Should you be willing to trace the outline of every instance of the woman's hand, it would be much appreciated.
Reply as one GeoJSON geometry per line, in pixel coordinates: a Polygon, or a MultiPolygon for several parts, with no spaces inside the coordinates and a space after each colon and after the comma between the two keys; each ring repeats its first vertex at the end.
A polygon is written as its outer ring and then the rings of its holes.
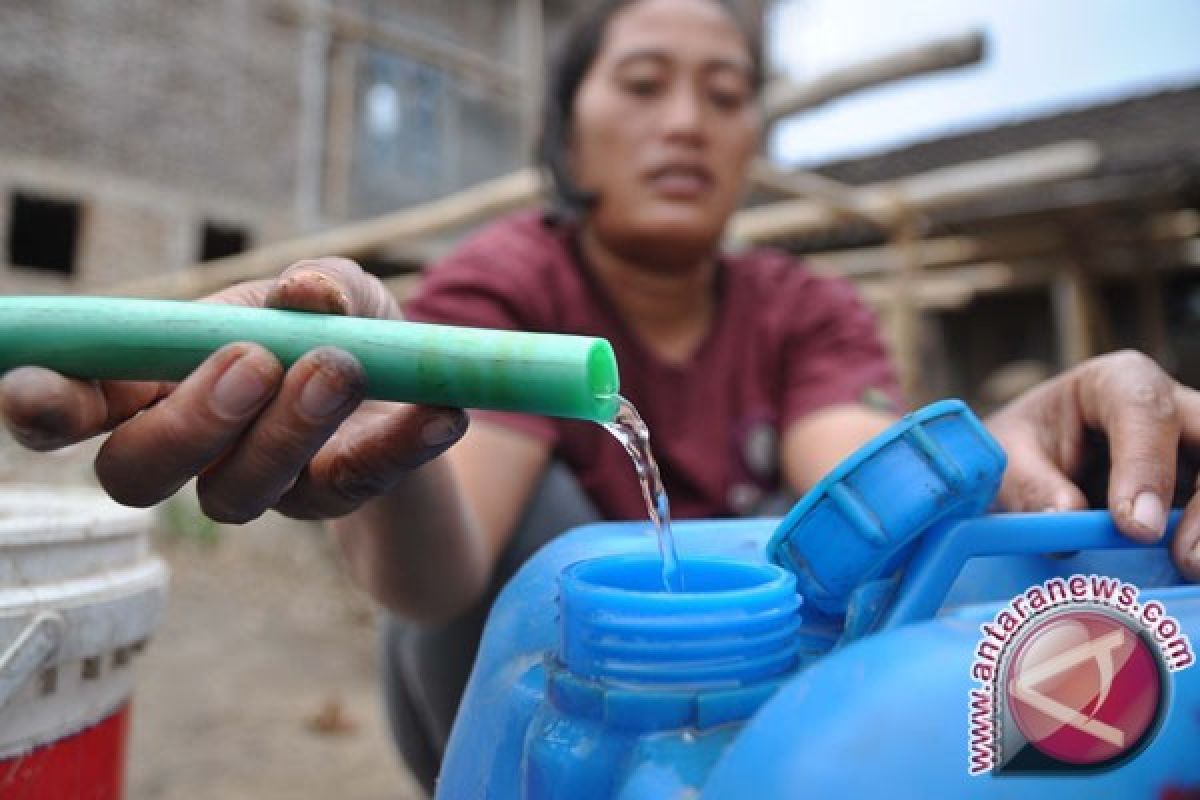
{"type": "MultiPolygon", "coordinates": [[[[94,464],[100,483],[118,502],[145,507],[167,498],[195,476],[202,510],[218,522],[249,522],[271,507],[296,518],[340,517],[390,488],[408,471],[435,457],[459,438],[467,426],[463,411],[364,400],[365,376],[355,357],[329,346],[309,352],[286,371],[272,354],[254,343],[235,343],[218,350],[180,384],[72,380],[42,368],[26,367],[11,371],[0,382],[0,414],[17,441],[36,450],[54,449],[109,432],[94,464]]],[[[327,258],[293,264],[277,280],[240,284],[206,299],[210,302],[272,307],[379,318],[400,319],[398,304],[382,283],[345,259],[327,258]]]]}
{"type": "MultiPolygon", "coordinates": [[[[1155,542],[1163,535],[1177,480],[1177,457],[1200,444],[1200,393],[1176,382],[1149,358],[1137,352],[1125,351],[1094,358],[1024,394],[988,419],[988,426],[1007,452],[1009,461],[998,500],[1009,511],[1079,510],[1089,507],[1080,480],[1107,455],[1107,504],[1119,529],[1133,540],[1155,542]]],[[[1200,501],[1194,497],[1195,485],[1186,486],[1186,509],[1172,543],[1172,554],[1179,570],[1194,579],[1200,578],[1200,501]]]]}

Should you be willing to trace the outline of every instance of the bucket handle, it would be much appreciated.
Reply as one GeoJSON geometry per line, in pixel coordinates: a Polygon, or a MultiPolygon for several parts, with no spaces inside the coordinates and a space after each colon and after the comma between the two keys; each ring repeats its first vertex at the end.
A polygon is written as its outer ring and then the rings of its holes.
{"type": "Polygon", "coordinates": [[[1133,541],[1119,532],[1107,510],[1078,512],[994,514],[936,527],[923,537],[902,576],[894,598],[878,630],[886,630],[933,617],[939,609],[966,562],[975,557],[1017,554],[1046,554],[1087,550],[1131,549],[1167,546],[1182,515],[1180,511],[1169,513],[1166,534],[1157,542],[1149,545],[1133,541]]]}
{"type": "Polygon", "coordinates": [[[62,616],[55,611],[43,610],[36,614],[0,657],[0,712],[36,672],[42,669],[59,648],[64,636],[66,624],[62,616]]]}

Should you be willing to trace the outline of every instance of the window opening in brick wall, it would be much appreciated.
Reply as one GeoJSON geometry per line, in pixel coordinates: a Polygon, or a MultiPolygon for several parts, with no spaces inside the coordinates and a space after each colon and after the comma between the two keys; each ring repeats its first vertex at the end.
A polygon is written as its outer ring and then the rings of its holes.
{"type": "Polygon", "coordinates": [[[24,191],[16,191],[11,194],[7,241],[7,261],[15,267],[44,271],[69,276],[75,273],[81,206],[77,201],[54,198],[24,191]]]}
{"type": "Polygon", "coordinates": [[[395,52],[370,47],[359,62],[355,96],[356,108],[348,197],[350,215],[357,218],[371,216],[422,203],[510,172],[526,162],[518,105],[477,82],[444,69],[395,52]]]}
{"type": "Polygon", "coordinates": [[[248,249],[250,245],[250,234],[246,228],[234,225],[209,221],[205,221],[203,226],[198,260],[202,262],[221,258],[238,254],[248,249]]]}

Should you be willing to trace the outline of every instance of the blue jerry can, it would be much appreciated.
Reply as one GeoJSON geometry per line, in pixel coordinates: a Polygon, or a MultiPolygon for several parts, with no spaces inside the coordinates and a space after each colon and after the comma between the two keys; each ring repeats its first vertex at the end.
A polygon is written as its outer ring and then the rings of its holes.
{"type": "Polygon", "coordinates": [[[1004,454],[963,404],[945,400],[908,416],[846,460],[781,520],[708,520],[675,525],[685,591],[664,592],[654,537],[645,523],[601,524],[573,530],[542,549],[509,583],[493,608],[447,750],[437,798],[634,798],[1017,797],[1184,797],[1200,791],[1200,669],[1191,668],[1191,644],[1200,634],[1200,587],[1184,586],[1163,545],[1138,546],[1118,534],[1106,512],[986,515],[1004,469],[1004,454]]]}

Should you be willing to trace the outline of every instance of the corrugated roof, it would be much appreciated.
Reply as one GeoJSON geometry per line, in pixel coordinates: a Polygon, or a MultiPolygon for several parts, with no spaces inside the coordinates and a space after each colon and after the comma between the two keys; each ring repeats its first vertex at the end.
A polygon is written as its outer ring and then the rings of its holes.
{"type": "Polygon", "coordinates": [[[872,156],[830,163],[816,168],[817,172],[853,185],[862,185],[920,173],[936,168],[981,159],[1073,139],[1090,139],[1099,145],[1106,158],[1102,170],[1105,174],[1134,172],[1170,164],[1188,164],[1200,169],[1200,84],[1141,95],[1099,105],[1065,111],[990,128],[942,137],[872,156]]]}

